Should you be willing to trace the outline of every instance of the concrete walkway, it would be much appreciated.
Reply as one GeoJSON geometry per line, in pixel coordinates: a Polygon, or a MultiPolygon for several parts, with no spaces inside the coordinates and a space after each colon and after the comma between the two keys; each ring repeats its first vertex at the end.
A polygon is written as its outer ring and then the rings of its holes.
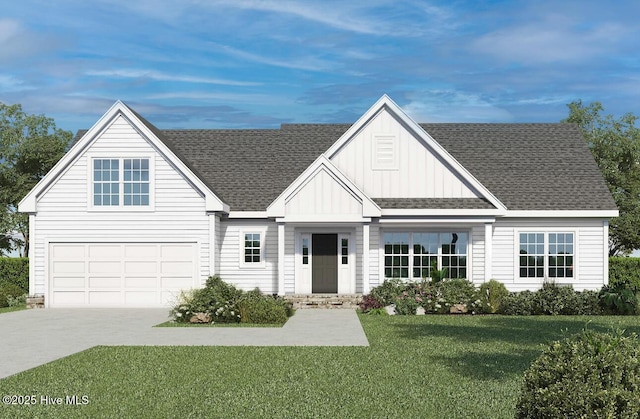
{"type": "Polygon", "coordinates": [[[0,379],[98,345],[119,346],[123,345],[138,346],[150,345],[165,346],[368,346],[368,341],[354,310],[344,309],[313,309],[297,310],[294,316],[281,328],[235,328],[231,327],[213,328],[200,327],[188,328],[159,328],[154,326],[167,320],[167,309],[34,309],[0,314],[0,379]]]}

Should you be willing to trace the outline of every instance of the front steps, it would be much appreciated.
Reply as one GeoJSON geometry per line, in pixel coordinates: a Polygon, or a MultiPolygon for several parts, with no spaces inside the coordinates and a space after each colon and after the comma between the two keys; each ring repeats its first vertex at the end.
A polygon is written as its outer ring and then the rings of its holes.
{"type": "Polygon", "coordinates": [[[293,303],[293,308],[298,309],[318,308],[329,309],[344,308],[353,309],[357,308],[362,299],[362,294],[292,294],[290,295],[285,295],[284,298],[293,303]]]}

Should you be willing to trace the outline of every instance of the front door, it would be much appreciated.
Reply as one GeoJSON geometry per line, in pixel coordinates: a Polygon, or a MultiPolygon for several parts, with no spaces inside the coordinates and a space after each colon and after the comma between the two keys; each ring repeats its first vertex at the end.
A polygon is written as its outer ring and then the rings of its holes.
{"type": "Polygon", "coordinates": [[[338,293],[338,234],[312,234],[312,293],[338,293]]]}

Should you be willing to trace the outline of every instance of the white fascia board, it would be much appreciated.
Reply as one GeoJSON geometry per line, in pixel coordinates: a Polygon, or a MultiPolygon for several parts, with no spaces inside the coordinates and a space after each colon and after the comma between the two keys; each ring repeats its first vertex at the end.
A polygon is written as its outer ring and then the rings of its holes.
{"type": "Polygon", "coordinates": [[[506,206],[482,184],[443,147],[436,141],[417,123],[410,117],[390,98],[385,93],[381,98],[338,139],[325,153],[329,160],[338,153],[341,148],[380,112],[385,108],[395,116],[399,118],[406,128],[413,132],[422,141],[432,147],[435,152],[453,168],[474,188],[482,194],[482,196],[500,210],[505,211],[507,210],[506,206]]]}
{"type": "Polygon", "coordinates": [[[445,216],[500,216],[504,215],[504,212],[498,209],[422,209],[382,209],[382,217],[407,216],[422,217],[445,216]]]}
{"type": "Polygon", "coordinates": [[[122,102],[118,100],[99,119],[69,150],[53,167],[31,190],[20,202],[18,208],[20,212],[37,213],[36,204],[37,198],[50,187],[53,183],[82,153],[105,128],[108,127],[122,109],[127,107],[122,102]]]}
{"type": "Polygon", "coordinates": [[[407,225],[425,225],[448,224],[491,224],[495,223],[496,217],[486,217],[431,217],[409,218],[383,218],[378,221],[381,224],[402,226],[407,225]]]}
{"type": "Polygon", "coordinates": [[[347,215],[317,215],[319,216],[311,215],[300,215],[281,217],[274,219],[278,223],[309,225],[315,225],[327,228],[328,223],[332,226],[338,224],[351,224],[358,225],[364,223],[370,223],[372,218],[356,216],[349,214],[347,215]]]}
{"type": "Polygon", "coordinates": [[[264,219],[269,218],[266,211],[228,211],[228,218],[247,219],[264,219]]]}
{"type": "Polygon", "coordinates": [[[525,210],[520,211],[507,211],[504,217],[507,218],[613,218],[619,216],[619,210],[533,210],[529,211],[525,210]]]}

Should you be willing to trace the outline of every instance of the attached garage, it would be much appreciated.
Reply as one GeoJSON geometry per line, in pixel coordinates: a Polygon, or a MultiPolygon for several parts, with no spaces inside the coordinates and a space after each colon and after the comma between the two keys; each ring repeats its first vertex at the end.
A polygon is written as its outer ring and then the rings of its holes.
{"type": "Polygon", "coordinates": [[[53,307],[165,307],[171,305],[181,290],[197,287],[197,243],[49,243],[49,273],[48,306],[53,307]]]}

